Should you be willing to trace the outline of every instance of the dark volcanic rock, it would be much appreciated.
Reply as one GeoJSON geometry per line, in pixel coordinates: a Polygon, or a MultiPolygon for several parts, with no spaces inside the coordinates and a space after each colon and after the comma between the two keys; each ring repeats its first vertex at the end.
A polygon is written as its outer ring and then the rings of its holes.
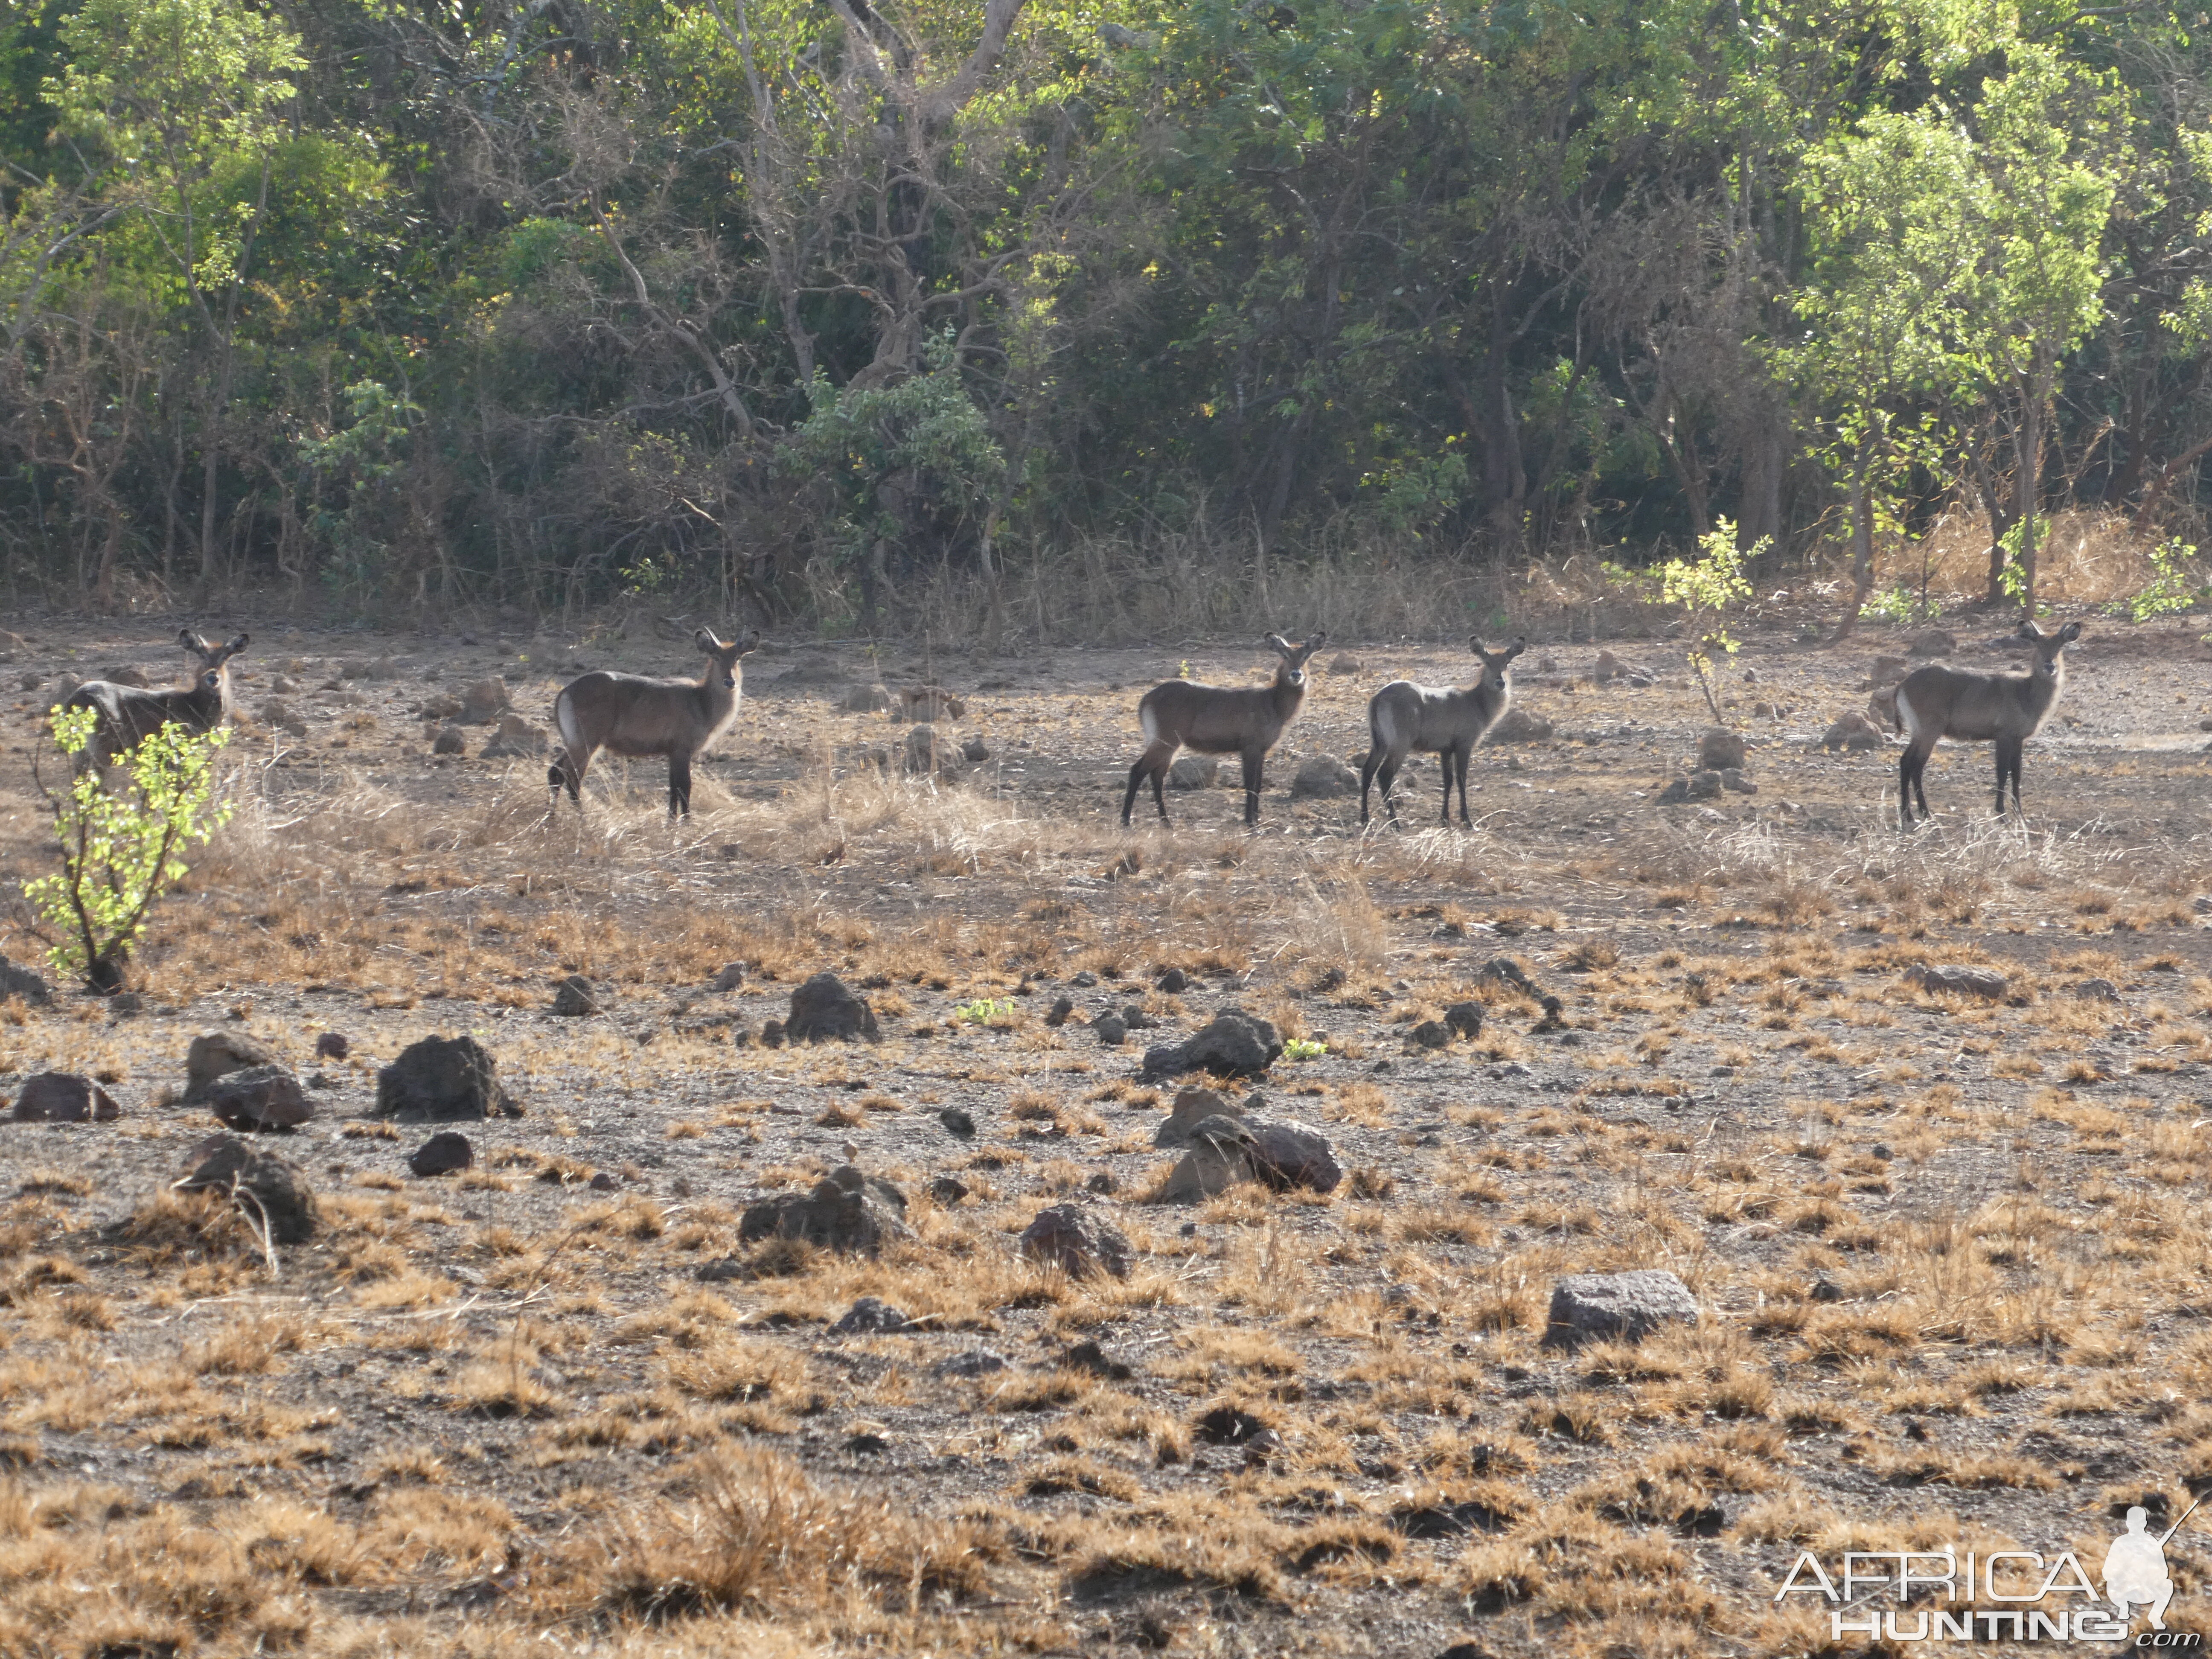
{"type": "Polygon", "coordinates": [[[1995,969],[1954,963],[1933,964],[1922,963],[1907,969],[1905,979],[1931,994],[1948,994],[1998,1000],[2006,998],[2010,986],[2007,975],[1995,969]]]}
{"type": "Polygon", "coordinates": [[[1188,1131],[1188,1149],[1158,1190],[1156,1200],[1167,1203],[1191,1203],[1214,1196],[1240,1182],[1258,1178],[1252,1158],[1256,1139],[1253,1129],[1240,1118],[1218,1114],[1201,1120],[1188,1131]]]}
{"type": "Polygon", "coordinates": [[[193,1104],[206,1099],[209,1086],[220,1076],[241,1069],[276,1063],[276,1053],[258,1040],[242,1032],[209,1030],[203,1031],[190,1042],[186,1060],[187,1085],[183,1102],[193,1104]]]}
{"type": "Polygon", "coordinates": [[[790,1014],[784,1024],[784,1035],[790,1042],[865,1039],[874,1041],[878,1036],[878,1020],[870,1006],[833,974],[825,972],[813,975],[792,993],[790,1014]]]}
{"type": "Polygon", "coordinates": [[[260,1065],[226,1073],[210,1085],[205,1098],[215,1115],[228,1127],[243,1132],[266,1132],[291,1129],[312,1120],[316,1111],[295,1073],[282,1065],[260,1065]]]}
{"type": "Polygon", "coordinates": [[[1059,1266],[1073,1278],[1085,1278],[1098,1272],[1125,1279],[1130,1270],[1131,1250],[1127,1239],[1115,1229],[1078,1204],[1062,1203],[1042,1210],[1021,1236],[1019,1248],[1024,1255],[1044,1264],[1059,1266]]]}
{"type": "Polygon", "coordinates": [[[958,1138],[966,1139],[972,1138],[975,1133],[975,1125],[971,1115],[963,1109],[954,1107],[944,1109],[939,1115],[941,1122],[949,1133],[958,1138]]]}
{"type": "Polygon", "coordinates": [[[1479,1036],[1482,1029],[1486,1012],[1481,1003],[1469,1000],[1454,1003],[1446,1009],[1443,1022],[1451,1035],[1472,1041],[1479,1036]]]}
{"type": "Polygon", "coordinates": [[[335,1031],[325,1031],[319,1036],[315,1047],[315,1054],[318,1059],[345,1060],[350,1053],[349,1041],[343,1034],[335,1031]]]}
{"type": "Polygon", "coordinates": [[[233,1135],[214,1136],[194,1149],[192,1170],[175,1185],[175,1190],[227,1193],[257,1228],[265,1222],[271,1243],[283,1244],[302,1243],[313,1236],[317,1220],[314,1194],[304,1169],[292,1160],[274,1152],[257,1150],[233,1135]]]}
{"type": "Polygon", "coordinates": [[[1214,1091],[1199,1087],[1188,1087],[1178,1091],[1169,1116],[1162,1121],[1155,1131],[1154,1146],[1165,1149],[1188,1146],[1193,1131],[1198,1124],[1214,1115],[1225,1115],[1242,1120],[1244,1109],[1214,1091]]]}
{"type": "Polygon", "coordinates": [[[1591,1340],[1639,1340],[1668,1322],[1697,1322],[1700,1310],[1693,1295],[1674,1273],[1661,1270],[1638,1270],[1610,1274],[1570,1275],[1557,1281],[1552,1297],[1543,1346],[1572,1347],[1591,1340]]]}
{"type": "Polygon", "coordinates": [[[1343,1178],[1343,1172],[1326,1137],[1309,1125],[1292,1121],[1254,1124],[1254,1139],[1248,1153],[1254,1173],[1262,1182],[1279,1191],[1300,1186],[1322,1193],[1332,1192],[1343,1178]]]}
{"type": "Polygon", "coordinates": [[[433,1135],[411,1156],[409,1162],[410,1171],[417,1176],[427,1177],[468,1170],[474,1164],[474,1152],[471,1142],[461,1133],[447,1131],[433,1135]]]}
{"type": "Polygon", "coordinates": [[[830,1327],[829,1334],[840,1335],[892,1333],[903,1329],[909,1321],[902,1310],[872,1296],[864,1296],[856,1300],[845,1314],[830,1327]]]}
{"type": "Polygon", "coordinates": [[[1158,1046],[1146,1051],[1144,1070],[1148,1077],[1169,1076],[1200,1069],[1224,1076],[1250,1076],[1262,1072],[1283,1054],[1283,1046],[1273,1023],[1236,1009],[1225,1009],[1216,1014],[1211,1022],[1181,1044],[1158,1046]]]}
{"type": "Polygon", "coordinates": [[[848,1164],[838,1167],[806,1194],[783,1194],[749,1206],[740,1219],[740,1242],[750,1243],[772,1237],[798,1240],[841,1252],[877,1255],[885,1242],[906,1236],[904,1197],[896,1187],[848,1164]]]}
{"type": "Polygon", "coordinates": [[[52,1001],[52,989],[46,979],[33,969],[0,958],[0,1002],[18,997],[27,1006],[45,1006],[52,1001]]]}
{"type": "Polygon", "coordinates": [[[27,1079],[12,1110],[11,1120],[19,1122],[75,1122],[113,1121],[122,1115],[118,1105],[95,1080],[79,1074],[49,1072],[37,1074],[27,1079]]]}
{"type": "Polygon", "coordinates": [[[392,1063],[379,1070],[376,1115],[414,1121],[434,1121],[477,1120],[496,1115],[521,1116],[521,1108],[499,1084],[495,1058],[471,1036],[426,1038],[408,1046],[392,1063]]]}
{"type": "Polygon", "coordinates": [[[557,983],[550,1011],[556,1016],[574,1018],[591,1016],[603,1012],[599,1000],[589,981],[580,975],[571,975],[557,983]]]}

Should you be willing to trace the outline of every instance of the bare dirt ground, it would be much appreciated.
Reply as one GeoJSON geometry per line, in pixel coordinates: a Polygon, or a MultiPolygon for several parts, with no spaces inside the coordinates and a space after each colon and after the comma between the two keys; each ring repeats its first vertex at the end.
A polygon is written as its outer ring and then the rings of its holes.
{"type": "MultiPolygon", "coordinates": [[[[578,665],[690,673],[688,648],[646,638],[290,634],[252,617],[192,620],[257,635],[239,671],[238,812],[160,915],[122,1009],[73,994],[0,1007],[0,1097],[49,1067],[97,1074],[125,1109],[110,1125],[0,1125],[0,1655],[1006,1654],[1766,1654],[1832,1650],[1826,1606],[1771,1600],[1797,1551],[2015,1545],[2096,1560],[2131,1503],[2174,1517],[2211,1485],[2212,801],[2208,654],[2193,629],[2090,623],[2058,717],[2027,750],[2025,826],[1990,818],[1990,750],[1946,746],[1929,769],[1936,821],[1905,837],[1891,823],[1896,753],[1824,754],[1814,742],[1902,637],[1876,630],[1840,650],[1754,638],[1723,681],[1758,793],[1658,805],[1711,718],[1669,645],[1610,642],[1656,684],[1592,684],[1593,643],[1532,646],[1516,697],[1553,735],[1477,753],[1473,831],[1437,829],[1434,761],[1401,781],[1404,830],[1360,834],[1357,799],[1288,798],[1301,761],[1364,749],[1364,701],[1387,678],[1461,676],[1460,654],[1338,641],[1276,757],[1255,836],[1234,789],[1170,793],[1171,828],[1117,826],[1140,690],[1172,673],[1243,683],[1265,655],[1240,643],[984,659],[789,647],[748,658],[745,703],[681,826],[666,824],[657,764],[605,763],[549,823],[541,757],[434,757],[420,707],[495,672],[532,721],[578,665]],[[1241,1187],[1193,1207],[1146,1201],[1172,1158],[1152,1139],[1176,1085],[1140,1080],[1142,1050],[1233,1005],[1324,1048],[1249,1085],[1328,1137],[1349,1177],[1326,1198],[1241,1187]],[[167,1191],[213,1118],[179,1103],[188,1042],[208,1028],[252,1034],[313,1079],[317,1121],[279,1140],[319,1188],[319,1234],[270,1258],[220,1203],[167,1191]],[[419,1036],[467,1032],[492,1051],[526,1115],[467,1126],[477,1162],[465,1176],[415,1179],[405,1157],[429,1131],[374,1118],[376,1068],[419,1036]],[[747,1204],[806,1186],[848,1158],[903,1189],[913,1236],[870,1259],[738,1237],[747,1204]],[[1636,1346],[1540,1347],[1550,1287],[1564,1273],[1674,1271],[1704,1313],[1636,1346]],[[888,770],[912,722],[838,707],[849,684],[933,680],[966,700],[939,731],[989,750],[956,781],[888,770]],[[1073,1279],[1023,1260],[1016,1239],[1041,1206],[1077,1200],[1132,1242],[1129,1278],[1073,1279]],[[799,981],[831,969],[872,1002],[879,1042],[761,1047],[799,981]],[[1928,994],[1905,975],[1929,961],[2001,967],[2002,999],[1928,994]],[[1480,1036],[1423,1049],[1410,1030],[1466,998],[1487,1005],[1480,1036]],[[916,1322],[896,1334],[834,1335],[829,1326],[867,1294],[916,1322]],[[1257,1448],[1208,1440],[1224,1406],[1273,1431],[1257,1448]],[[1090,1022],[1134,1005],[1158,1024],[1109,1047],[1090,1022]],[[555,1017],[554,985],[592,981],[603,1012],[555,1017]],[[1481,970],[1513,957],[1563,1018],[1481,970]]],[[[49,866],[28,763],[58,672],[174,671],[170,626],[53,624],[0,663],[0,891],[49,866]]],[[[2212,1538],[2186,1527],[2168,1547],[2178,1629],[2212,1624],[2212,1538]]],[[[1959,627],[1960,665],[2014,666],[1990,625],[1959,627]]]]}

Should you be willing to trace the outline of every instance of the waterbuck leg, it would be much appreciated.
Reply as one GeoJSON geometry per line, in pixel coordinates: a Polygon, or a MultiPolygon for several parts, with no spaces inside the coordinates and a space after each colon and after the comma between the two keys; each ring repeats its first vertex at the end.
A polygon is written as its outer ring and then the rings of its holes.
{"type": "Polygon", "coordinates": [[[1454,776],[1454,751],[1448,748],[1438,752],[1438,763],[1442,778],[1442,805],[1441,823],[1448,830],[1451,822],[1451,805],[1454,776]]]}
{"type": "MultiPolygon", "coordinates": [[[[1370,821],[1369,799],[1370,785],[1382,764],[1382,752],[1380,744],[1372,745],[1361,769],[1361,804],[1360,822],[1364,828],[1370,821]]],[[[1384,783],[1384,794],[1387,805],[1389,784],[1384,783]]]]}
{"type": "Polygon", "coordinates": [[[1471,748],[1464,745],[1456,750],[1455,767],[1461,807],[1461,821],[1462,827],[1471,829],[1471,821],[1467,793],[1467,775],[1471,758],[1471,748]]]}
{"type": "Polygon", "coordinates": [[[1258,821],[1265,750],[1246,750],[1241,755],[1243,785],[1246,799],[1245,821],[1248,828],[1255,828],[1258,821]]]}
{"type": "Polygon", "coordinates": [[[669,811],[672,818],[679,817],[688,817],[690,809],[691,780],[691,768],[690,759],[672,755],[670,758],[669,785],[669,811]]]}
{"type": "Polygon", "coordinates": [[[2021,763],[2023,744],[2021,740],[2000,738],[1996,742],[1996,814],[2002,817],[2005,813],[2007,786],[2009,780],[2014,809],[2020,809],[2019,775],[2021,763]]]}

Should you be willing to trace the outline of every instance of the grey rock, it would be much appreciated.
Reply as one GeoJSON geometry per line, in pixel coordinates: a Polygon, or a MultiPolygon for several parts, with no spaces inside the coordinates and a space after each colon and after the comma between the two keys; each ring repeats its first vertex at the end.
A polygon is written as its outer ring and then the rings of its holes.
{"type": "Polygon", "coordinates": [[[1510,957],[1498,957],[1489,960],[1477,974],[1478,982],[1494,984],[1510,988],[1534,999],[1540,995],[1539,988],[1522,963],[1510,957]]]}
{"type": "Polygon", "coordinates": [[[474,1148],[466,1137],[457,1132],[447,1131],[434,1134],[410,1157],[409,1166],[413,1174],[422,1178],[462,1171],[473,1167],[474,1148]]]}
{"type": "Polygon", "coordinates": [[[92,1122],[113,1121],[121,1115],[120,1107],[95,1080],[80,1074],[47,1072],[27,1079],[10,1113],[11,1121],[21,1122],[92,1122]]]}
{"type": "Polygon", "coordinates": [[[31,969],[0,958],[0,1002],[19,998],[28,1006],[40,1006],[52,1003],[52,989],[41,974],[31,969]]]}
{"type": "Polygon", "coordinates": [[[880,683],[852,685],[845,693],[841,706],[845,712],[860,713],[888,713],[893,707],[893,698],[888,688],[880,683]]]}
{"type": "Polygon", "coordinates": [[[1944,629],[1931,628],[1923,630],[1915,635],[1907,647],[1909,655],[1930,658],[1948,655],[1956,652],[1957,642],[1954,635],[1944,629]]]}
{"type": "Polygon", "coordinates": [[[186,1056],[186,1091],[182,1098],[188,1104],[205,1100],[209,1086],[219,1077],[242,1068],[275,1064],[278,1056],[264,1043],[244,1032],[212,1030],[204,1030],[191,1040],[186,1056]]]}
{"type": "Polygon", "coordinates": [[[1255,1124],[1249,1155],[1254,1174],[1265,1184],[1279,1192],[1303,1187],[1322,1194],[1334,1190],[1343,1179],[1343,1171],[1327,1138],[1313,1127],[1294,1120],[1255,1124]]]}
{"type": "Polygon", "coordinates": [[[949,1132],[957,1138],[964,1139],[972,1138],[975,1133],[975,1125],[971,1115],[962,1108],[945,1108],[939,1113],[939,1121],[949,1132]]]}
{"type": "Polygon", "coordinates": [[[977,1349],[946,1358],[932,1367],[933,1373],[943,1377],[970,1378],[995,1374],[1009,1369],[1009,1363],[1005,1357],[988,1349],[977,1349]]]}
{"type": "Polygon", "coordinates": [[[1747,756],[1745,741],[1740,734],[1722,726],[1708,727],[1700,737],[1698,750],[1698,769],[1718,772],[1732,768],[1741,769],[1747,756]]]}
{"type": "Polygon", "coordinates": [[[1264,1071],[1283,1053],[1283,1045],[1273,1023],[1231,1007],[1218,1012],[1211,1022],[1181,1044],[1159,1046],[1147,1051],[1144,1066],[1146,1076],[1169,1076],[1200,1069],[1224,1076],[1251,1076],[1264,1071]]]}
{"type": "Polygon", "coordinates": [[[1648,1269],[1607,1274],[1571,1275],[1560,1279],[1554,1286],[1542,1346],[1573,1347],[1593,1339],[1637,1341],[1670,1322],[1697,1322],[1699,1307],[1686,1285],[1672,1272],[1648,1269]]]}
{"type": "Polygon", "coordinates": [[[1243,1119],[1218,1114],[1201,1120],[1189,1130],[1188,1150],[1157,1194],[1158,1202],[1190,1203],[1214,1196],[1238,1182],[1258,1178],[1251,1156],[1257,1137],[1243,1119]]]}
{"type": "Polygon", "coordinates": [[[1127,1240],[1117,1230],[1079,1204],[1061,1203],[1042,1210],[1021,1235],[1018,1246],[1024,1256],[1048,1266],[1058,1266],[1072,1278],[1081,1279],[1102,1273],[1121,1279],[1128,1278],[1132,1253],[1127,1240]]]}
{"type": "Polygon", "coordinates": [[[447,725],[439,731],[432,743],[432,754],[441,756],[459,756],[465,753],[466,743],[463,733],[458,726],[447,725]]]}
{"type": "Polygon", "coordinates": [[[313,1236],[318,1220],[314,1192],[305,1170],[295,1162],[274,1152],[257,1150],[233,1135],[212,1136],[194,1149],[190,1172],[174,1184],[176,1191],[208,1191],[229,1194],[239,1209],[257,1226],[265,1224],[272,1243],[302,1244],[313,1236]]]}
{"type": "Polygon", "coordinates": [[[1452,1035],[1472,1041],[1480,1036],[1486,1015],[1485,1006],[1479,1002],[1470,1000],[1454,1003],[1446,1008],[1443,1022],[1452,1035]]]}
{"type": "Polygon", "coordinates": [[[544,756],[550,747],[550,739],[544,730],[513,711],[501,714],[498,732],[480,751],[482,758],[526,758],[544,756]]]}
{"type": "Polygon", "coordinates": [[[956,720],[963,716],[966,711],[964,700],[941,686],[927,685],[907,690],[899,694],[900,702],[906,718],[925,723],[932,722],[949,717],[956,720]]]}
{"type": "Polygon", "coordinates": [[[1091,1021],[1091,1028],[1099,1042],[1105,1047],[1120,1047],[1127,1039],[1128,1027],[1121,1014],[1110,1013],[1091,1021]]]}
{"type": "Polygon", "coordinates": [[[1882,733],[1870,719],[1857,711],[1847,711],[1828,727],[1823,736],[1820,745],[1823,750],[1859,752],[1880,749],[1885,745],[1882,733]]]}
{"type": "Polygon", "coordinates": [[[228,1127],[243,1133],[274,1131],[294,1128],[312,1120],[316,1112],[294,1072],[282,1065],[265,1065],[243,1068],[223,1075],[209,1086],[205,1099],[216,1116],[228,1127]]]}
{"type": "Polygon", "coordinates": [[[1438,1049],[1447,1047],[1451,1040],[1452,1031],[1443,1021],[1432,1019],[1421,1022],[1413,1027],[1410,1034],[1412,1042],[1419,1048],[1438,1049]]]}
{"type": "Polygon", "coordinates": [[[963,1182],[951,1176],[939,1176],[933,1180],[930,1191],[933,1200],[941,1206],[949,1208],[956,1206],[969,1194],[969,1189],[963,1182]]]}
{"type": "Polygon", "coordinates": [[[2082,980],[2071,988],[2071,992],[2075,997],[2091,1000],[2118,1001],[2121,999],[2117,986],[2108,979],[2100,977],[2082,980]]]}
{"type": "Polygon", "coordinates": [[[1189,988],[1191,982],[1188,975],[1180,968],[1170,968],[1158,977],[1155,983],[1155,988],[1165,994],[1181,994],[1189,988]]]}
{"type": "Polygon", "coordinates": [[[1933,995],[1954,995],[1996,1000],[2004,999],[2009,991],[2009,981],[2006,975],[1994,969],[1958,963],[1917,964],[1905,973],[1905,980],[1933,995]]]}
{"type": "Polygon", "coordinates": [[[1554,729],[1551,720],[1516,704],[1510,707],[1489,729],[1483,740],[1489,744],[1545,742],[1553,738],[1554,729]]]}
{"type": "Polygon", "coordinates": [[[963,742],[960,751],[963,759],[971,763],[981,763],[990,759],[990,750],[987,744],[980,736],[971,735],[963,742]]]}
{"type": "Polygon", "coordinates": [[[957,777],[961,769],[957,749],[948,740],[940,740],[933,726],[925,723],[912,727],[903,741],[902,768],[908,775],[957,777]]]}
{"type": "Polygon", "coordinates": [[[497,1115],[520,1117],[523,1109],[498,1082],[496,1060],[471,1036],[451,1038],[432,1036],[411,1043],[391,1064],[379,1069],[376,1115],[408,1121],[429,1121],[478,1120],[497,1115]]]}
{"type": "Polygon", "coordinates": [[[550,1010],[555,1016],[573,1018],[596,1015],[604,1011],[590,981],[580,975],[571,975],[557,983],[550,1010]]]}
{"type": "Polygon", "coordinates": [[[1338,798],[1358,794],[1358,775],[1340,760],[1325,755],[1309,758],[1300,765],[1293,779],[1291,793],[1292,799],[1338,798]]]}
{"type": "Polygon", "coordinates": [[[897,1188],[848,1164],[838,1167],[805,1194],[783,1194],[749,1206],[740,1218],[739,1237],[745,1243],[775,1237],[799,1240],[840,1252],[877,1255],[885,1243],[910,1236],[903,1219],[905,1200],[897,1188]]]}
{"type": "Polygon", "coordinates": [[[1044,1023],[1048,1027],[1056,1029],[1063,1026],[1074,1012],[1075,1006],[1072,998],[1063,995],[1055,1000],[1044,1018],[1044,1023]]]}
{"type": "Polygon", "coordinates": [[[1723,770],[1720,775],[1721,784],[1724,789],[1730,792],[1750,795],[1759,793],[1759,784],[1747,779],[1740,769],[1732,768],[1723,770]]]}
{"type": "Polygon", "coordinates": [[[908,1316],[901,1310],[872,1296],[864,1296],[856,1300],[843,1316],[830,1327],[829,1334],[845,1335],[894,1333],[904,1328],[908,1322],[908,1316]]]}
{"type": "Polygon", "coordinates": [[[814,975],[792,993],[789,1015],[784,1024],[783,1036],[790,1042],[864,1039],[873,1042],[880,1036],[876,1016],[866,1002],[834,974],[824,972],[814,975]]]}
{"type": "Polygon", "coordinates": [[[314,1052],[316,1058],[342,1060],[347,1058],[350,1052],[350,1042],[344,1034],[337,1031],[326,1030],[319,1035],[315,1045],[314,1052]]]}
{"type": "Polygon", "coordinates": [[[725,994],[737,990],[744,982],[745,975],[745,963],[739,961],[725,964],[708,984],[708,990],[718,994],[725,994]]]}
{"type": "Polygon", "coordinates": [[[490,724],[509,708],[509,695],[503,677],[494,676],[478,681],[467,687],[462,694],[461,723],[468,725],[490,724]]]}
{"type": "Polygon", "coordinates": [[[1209,789],[1217,787],[1220,767],[1219,761],[1211,757],[1185,756],[1175,761],[1170,766],[1167,781],[1167,787],[1178,790],[1209,789]]]}

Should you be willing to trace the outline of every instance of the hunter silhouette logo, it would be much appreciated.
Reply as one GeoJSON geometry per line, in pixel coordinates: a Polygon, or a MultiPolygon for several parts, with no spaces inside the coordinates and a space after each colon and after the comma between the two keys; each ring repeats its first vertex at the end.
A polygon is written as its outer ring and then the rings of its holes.
{"type": "Polygon", "coordinates": [[[1817,1595],[1829,1603],[1832,1639],[1861,1637],[1896,1644],[1926,1641],[2103,1643],[2126,1641],[2138,1607],[2148,1626],[2130,1644],[2141,1650],[2202,1650],[2200,1633],[2169,1631],[2164,1619],[2176,1590],[2165,1559],[2165,1547],[2204,1500],[2201,1497],[2160,1534],[2148,1532],[2148,1508],[2132,1506],[2102,1559],[2101,1595],[2081,1559],[2070,1552],[1925,1550],[1846,1553],[1833,1577],[1813,1552],[1802,1552],[1774,1598],[1778,1603],[1793,1595],[1817,1595]]]}

